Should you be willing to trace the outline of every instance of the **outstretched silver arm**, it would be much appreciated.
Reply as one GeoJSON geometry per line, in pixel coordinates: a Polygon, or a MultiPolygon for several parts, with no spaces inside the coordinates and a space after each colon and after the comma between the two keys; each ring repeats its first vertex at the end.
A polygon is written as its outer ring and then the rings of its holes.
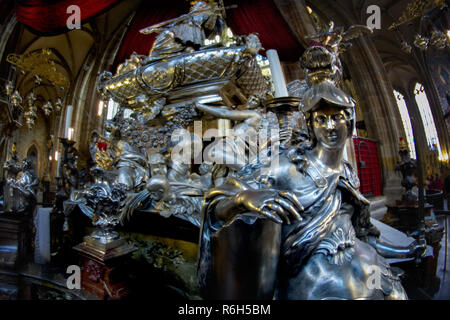
{"type": "Polygon", "coordinates": [[[410,245],[406,247],[396,246],[389,244],[385,243],[381,241],[375,237],[369,237],[368,240],[369,244],[376,249],[378,253],[385,258],[390,259],[396,258],[398,259],[411,258],[415,257],[416,258],[420,257],[424,255],[426,250],[426,244],[419,241],[414,242],[410,245]]]}
{"type": "Polygon", "coordinates": [[[261,121],[262,116],[258,111],[250,110],[231,110],[225,107],[214,107],[199,103],[196,103],[195,106],[200,110],[206,113],[208,113],[218,118],[231,120],[236,121],[243,121],[249,119],[254,119],[254,121],[261,121]]]}

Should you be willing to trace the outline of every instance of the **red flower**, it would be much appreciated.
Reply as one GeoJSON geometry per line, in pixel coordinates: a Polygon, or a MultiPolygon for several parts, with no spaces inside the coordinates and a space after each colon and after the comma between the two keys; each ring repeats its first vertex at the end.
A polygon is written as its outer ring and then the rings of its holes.
{"type": "Polygon", "coordinates": [[[97,146],[100,151],[106,151],[107,149],[107,145],[109,145],[105,142],[99,142],[98,141],[97,146]]]}

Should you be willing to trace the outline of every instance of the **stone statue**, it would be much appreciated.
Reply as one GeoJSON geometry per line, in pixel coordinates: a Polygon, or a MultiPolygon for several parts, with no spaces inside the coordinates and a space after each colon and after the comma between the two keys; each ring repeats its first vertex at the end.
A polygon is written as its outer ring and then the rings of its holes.
{"type": "Polygon", "coordinates": [[[66,193],[68,197],[71,192],[79,187],[79,172],[77,167],[78,151],[74,146],[76,142],[64,138],[60,138],[60,141],[63,145],[63,155],[61,163],[62,169],[62,177],[63,189],[66,193]]]}
{"type": "Polygon", "coordinates": [[[25,157],[22,162],[21,172],[17,176],[16,180],[10,180],[10,195],[12,202],[11,211],[15,213],[27,213],[32,214],[37,202],[36,195],[37,189],[39,182],[37,175],[33,167],[31,160],[25,157]]]}
{"type": "Polygon", "coordinates": [[[413,256],[424,254],[424,243],[415,243],[405,248],[393,247],[379,241],[379,231],[370,223],[369,202],[359,191],[359,180],[352,166],[343,159],[345,144],[352,134],[354,123],[354,100],[339,89],[333,81],[322,74],[318,79],[311,79],[302,108],[305,114],[310,144],[309,148],[298,142],[304,140],[304,132],[298,128],[293,129],[289,142],[282,145],[276,157],[272,156],[270,162],[259,166],[252,165],[228,177],[222,185],[210,190],[205,197],[203,213],[198,271],[200,286],[205,298],[238,299],[407,299],[396,270],[390,268],[385,258],[413,256]],[[379,278],[380,286],[373,286],[370,277],[375,273],[379,278]]]}
{"type": "Polygon", "coordinates": [[[21,164],[17,156],[16,146],[14,142],[11,152],[11,158],[4,164],[3,171],[4,169],[5,183],[3,193],[3,203],[5,212],[11,212],[12,210],[14,199],[12,196],[13,189],[12,191],[11,186],[16,180],[18,174],[21,170],[21,164]]]}
{"type": "Polygon", "coordinates": [[[401,161],[397,163],[395,169],[402,173],[402,179],[401,183],[405,190],[404,194],[402,196],[402,201],[418,202],[418,197],[417,192],[413,192],[413,188],[417,186],[417,165],[415,160],[411,159],[410,154],[405,141],[401,137],[399,154],[401,158],[401,161]]]}

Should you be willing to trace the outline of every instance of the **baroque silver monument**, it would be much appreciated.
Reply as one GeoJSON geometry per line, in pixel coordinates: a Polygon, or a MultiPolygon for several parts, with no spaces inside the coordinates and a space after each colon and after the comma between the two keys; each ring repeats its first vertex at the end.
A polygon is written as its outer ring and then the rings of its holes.
{"type": "MultiPolygon", "coordinates": [[[[352,166],[343,159],[345,143],[352,136],[355,120],[355,101],[338,87],[343,73],[338,54],[349,46],[349,40],[371,31],[363,26],[354,26],[345,31],[331,23],[329,29],[312,37],[316,43],[307,50],[301,59],[306,81],[295,81],[288,85],[290,96],[274,98],[274,93],[258,62],[258,53],[262,48],[257,35],[230,36],[222,14],[223,9],[211,2],[197,1],[187,15],[143,29],[142,33],[159,33],[148,56],[134,54],[118,68],[116,74],[105,72],[99,77],[98,88],[105,99],[112,99],[120,104],[120,109],[107,125],[105,138],[96,132],[91,139],[93,160],[104,169],[103,178],[85,190],[72,191],[72,201],[88,215],[101,217],[108,225],[126,224],[137,210],[166,217],[172,216],[187,221],[200,228],[198,267],[199,285],[205,298],[241,299],[407,299],[397,271],[392,269],[385,258],[421,256],[424,251],[424,243],[414,243],[405,248],[391,246],[379,241],[379,231],[370,223],[369,202],[359,191],[359,180],[352,166]],[[93,213],[102,195],[113,200],[110,212],[93,213]],[[106,150],[95,152],[99,139],[111,146],[106,150]],[[215,126],[214,134],[205,138],[210,127],[215,126]],[[371,276],[379,275],[379,281],[372,285],[371,276]]],[[[107,233],[115,235],[108,227],[107,233]]]]}

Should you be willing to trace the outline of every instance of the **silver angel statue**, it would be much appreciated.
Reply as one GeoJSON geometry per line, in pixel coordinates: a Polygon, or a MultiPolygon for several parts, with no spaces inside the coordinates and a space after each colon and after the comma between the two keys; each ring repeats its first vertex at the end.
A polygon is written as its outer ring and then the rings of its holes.
{"type": "Polygon", "coordinates": [[[13,213],[19,213],[32,214],[37,202],[36,196],[37,188],[39,184],[39,180],[30,159],[26,158],[22,162],[21,171],[17,175],[16,180],[9,180],[9,201],[12,201],[8,206],[13,213]]]}
{"type": "Polygon", "coordinates": [[[11,154],[11,158],[4,164],[3,168],[5,176],[5,184],[3,190],[3,204],[5,212],[11,212],[14,201],[11,185],[16,181],[18,175],[21,170],[21,164],[18,158],[15,144],[13,144],[11,154]]]}

